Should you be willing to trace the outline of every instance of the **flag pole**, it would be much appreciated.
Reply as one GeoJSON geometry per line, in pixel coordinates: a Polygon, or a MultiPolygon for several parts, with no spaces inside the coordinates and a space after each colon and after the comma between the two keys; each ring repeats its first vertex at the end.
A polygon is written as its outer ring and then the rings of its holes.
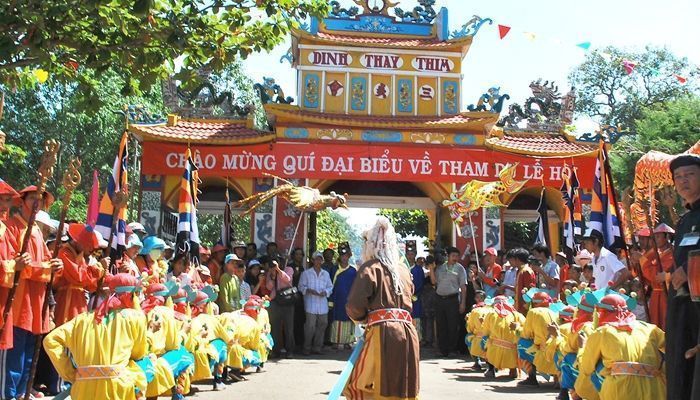
{"type": "MultiPolygon", "coordinates": [[[[612,202],[618,217],[618,222],[620,230],[622,230],[622,225],[620,209],[617,199],[616,191],[614,187],[608,155],[603,138],[601,136],[601,144],[600,149],[603,153],[604,165],[606,177],[607,185],[609,189],[612,202]]],[[[624,238],[624,232],[620,232],[624,248],[628,269],[631,265],[629,254],[629,248],[624,238]]],[[[649,306],[642,286],[642,292],[637,294],[641,299],[647,316],[650,316],[649,306]]],[[[632,268],[634,268],[641,281],[642,279],[642,273],[640,265],[633,265],[632,268]]]]}

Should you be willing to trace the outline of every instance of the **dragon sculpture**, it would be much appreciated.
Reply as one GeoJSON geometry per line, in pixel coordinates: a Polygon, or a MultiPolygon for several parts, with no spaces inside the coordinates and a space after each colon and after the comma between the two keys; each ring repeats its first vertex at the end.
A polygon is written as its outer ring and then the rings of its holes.
{"type": "Polygon", "coordinates": [[[507,94],[500,95],[500,87],[495,87],[495,86],[488,89],[487,93],[483,94],[479,99],[477,105],[470,105],[466,108],[471,112],[475,112],[484,111],[495,113],[500,113],[504,104],[504,101],[510,99],[510,96],[507,94]]]}
{"type": "Polygon", "coordinates": [[[499,180],[492,182],[485,182],[477,180],[473,180],[465,184],[457,190],[451,193],[449,199],[443,200],[442,205],[450,210],[451,217],[456,224],[463,222],[466,215],[471,212],[485,206],[494,206],[505,207],[499,197],[503,193],[514,193],[518,191],[528,182],[515,180],[515,173],[519,163],[514,163],[507,166],[499,172],[499,180]]]}
{"type": "Polygon", "coordinates": [[[258,193],[241,200],[235,203],[235,207],[247,209],[242,215],[249,214],[262,204],[276,196],[280,196],[288,201],[296,208],[302,211],[309,212],[314,212],[321,211],[327,208],[337,209],[338,207],[347,208],[346,202],[347,194],[339,195],[332,191],[327,195],[322,195],[319,190],[308,186],[299,186],[282,178],[267,173],[264,175],[275,178],[285,183],[264,192],[258,193]]]}
{"type": "Polygon", "coordinates": [[[524,107],[518,104],[509,105],[508,114],[499,121],[497,125],[503,127],[508,127],[512,128],[517,127],[520,122],[527,121],[528,129],[533,129],[559,131],[563,126],[572,122],[575,99],[573,88],[566,96],[562,96],[554,82],[546,81],[543,84],[540,78],[529,85],[533,95],[525,101],[524,107]]]}
{"type": "MultiPolygon", "coordinates": [[[[675,225],[677,217],[672,209],[676,202],[676,194],[666,188],[673,185],[673,180],[669,168],[670,162],[678,155],[672,155],[652,150],[641,157],[638,161],[635,168],[634,191],[634,202],[630,207],[631,218],[635,231],[648,227],[647,218],[649,216],[653,225],[658,221],[658,201],[655,195],[656,191],[661,189],[660,193],[661,203],[668,207],[675,225]],[[647,210],[644,205],[647,201],[651,202],[647,210]]],[[[700,154],[700,140],[692,146],[692,147],[682,154],[700,154]]]]}

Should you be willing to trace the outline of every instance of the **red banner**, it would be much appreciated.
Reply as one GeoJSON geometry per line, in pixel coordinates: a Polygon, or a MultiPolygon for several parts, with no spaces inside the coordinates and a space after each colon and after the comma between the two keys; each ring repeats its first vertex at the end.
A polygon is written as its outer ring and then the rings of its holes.
{"type": "MultiPolygon", "coordinates": [[[[264,172],[285,178],[331,179],[389,181],[463,182],[475,179],[490,181],[497,179],[499,172],[510,163],[519,162],[516,179],[530,179],[529,185],[538,186],[543,182],[549,186],[561,186],[563,164],[576,166],[579,179],[585,189],[592,184],[595,157],[538,158],[506,153],[475,147],[454,147],[424,146],[378,143],[328,143],[274,142],[274,143],[245,146],[219,146],[191,145],[195,162],[201,176],[260,177],[264,172]]],[[[184,153],[187,145],[167,143],[145,142],[143,146],[142,173],[148,175],[180,175],[185,165],[184,153]]]]}

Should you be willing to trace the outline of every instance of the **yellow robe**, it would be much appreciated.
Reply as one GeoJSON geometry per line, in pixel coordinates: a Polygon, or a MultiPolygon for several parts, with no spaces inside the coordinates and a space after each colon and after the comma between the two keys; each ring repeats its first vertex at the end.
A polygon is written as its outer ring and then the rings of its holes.
{"type": "Polygon", "coordinates": [[[517,347],[518,337],[516,332],[510,328],[512,321],[522,325],[525,320],[524,316],[517,311],[505,317],[501,317],[494,312],[488,314],[482,326],[482,330],[483,334],[488,336],[486,355],[488,362],[498,369],[513,369],[518,367],[517,359],[518,361],[517,347]],[[512,344],[511,348],[506,343],[512,344]]]}
{"type": "Polygon", "coordinates": [[[71,399],[131,400],[136,398],[135,389],[139,389],[140,393],[144,393],[146,389],[146,376],[134,361],[141,359],[147,355],[147,342],[146,335],[147,327],[146,318],[142,311],[125,309],[110,312],[99,325],[95,322],[93,313],[83,313],[49,333],[44,340],[44,347],[54,366],[63,379],[73,383],[71,390],[71,399]],[[86,379],[88,374],[100,376],[96,371],[84,371],[83,378],[77,378],[78,372],[73,365],[71,359],[66,350],[70,351],[72,359],[79,368],[90,366],[107,366],[101,369],[114,371],[119,374],[112,378],[86,379]]]}
{"type": "Polygon", "coordinates": [[[170,391],[175,385],[175,378],[168,362],[160,357],[168,351],[179,349],[181,340],[179,324],[175,317],[173,309],[165,306],[158,306],[149,311],[147,316],[149,322],[158,319],[161,324],[161,328],[156,332],[148,331],[149,352],[155,354],[158,358],[155,364],[155,377],[148,385],[146,393],[146,397],[155,397],[170,391]]]}
{"type": "MultiPolygon", "coordinates": [[[[593,384],[591,380],[591,374],[587,374],[580,370],[581,360],[584,352],[584,348],[579,348],[578,337],[578,332],[572,332],[566,341],[564,348],[565,351],[577,353],[577,358],[576,365],[579,370],[579,374],[575,383],[574,390],[578,396],[586,400],[599,400],[600,398],[598,392],[593,384]]],[[[592,322],[586,322],[579,330],[585,332],[586,337],[589,337],[595,330],[592,322]]]]}
{"type": "Polygon", "coordinates": [[[483,323],[481,321],[481,317],[483,317],[485,321],[486,316],[493,312],[493,308],[486,306],[482,306],[473,309],[468,315],[466,323],[466,328],[468,335],[468,337],[471,343],[469,351],[473,357],[477,357],[486,358],[486,351],[481,348],[481,342],[484,335],[482,328],[483,323]]]}
{"type": "Polygon", "coordinates": [[[269,333],[271,332],[271,328],[269,319],[269,315],[266,309],[261,309],[258,314],[257,321],[261,329],[261,339],[262,345],[260,351],[261,362],[265,362],[268,360],[269,354],[272,349],[273,345],[270,341],[269,333]]]}
{"type": "Polygon", "coordinates": [[[218,359],[219,355],[217,351],[210,342],[216,339],[220,339],[224,341],[229,348],[233,341],[232,336],[226,330],[218,317],[206,313],[202,313],[193,318],[191,327],[189,344],[188,349],[195,357],[195,368],[191,380],[193,382],[199,381],[205,379],[212,378],[212,372],[209,365],[209,359],[218,359]],[[189,349],[194,348],[194,351],[189,349]]]}
{"type": "Polygon", "coordinates": [[[261,338],[261,334],[262,330],[257,321],[239,310],[235,312],[224,313],[220,315],[225,327],[231,334],[234,340],[232,345],[229,350],[228,361],[228,365],[235,368],[243,369],[243,356],[248,352],[254,351],[261,352],[263,345],[261,338]]]}
{"type": "Polygon", "coordinates": [[[534,352],[534,365],[539,373],[554,375],[558,373],[553,359],[547,359],[545,352],[546,350],[546,343],[549,336],[547,326],[553,323],[557,323],[558,318],[556,313],[545,307],[536,307],[529,310],[522,329],[521,337],[528,339],[532,339],[534,343],[530,351],[534,352]]]}
{"type": "Polygon", "coordinates": [[[600,393],[600,400],[628,400],[651,399],[664,399],[666,395],[666,389],[664,371],[662,367],[662,358],[660,352],[665,352],[665,333],[655,325],[637,321],[632,332],[622,331],[610,326],[604,326],[597,329],[587,340],[581,360],[580,369],[582,373],[591,374],[595,371],[597,361],[602,360],[604,366],[601,375],[605,377],[600,393]],[[611,375],[611,368],[615,362],[634,362],[654,366],[658,375],[654,377],[649,377],[633,375],[611,375]]]}

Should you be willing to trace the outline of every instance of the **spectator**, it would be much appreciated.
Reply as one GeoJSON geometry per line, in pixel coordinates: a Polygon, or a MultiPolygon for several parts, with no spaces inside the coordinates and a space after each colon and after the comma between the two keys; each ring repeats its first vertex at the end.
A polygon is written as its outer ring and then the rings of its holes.
{"type": "Polygon", "coordinates": [[[323,256],[319,251],[313,254],[313,267],[308,269],[303,272],[300,279],[299,288],[304,297],[304,309],[306,314],[305,331],[303,351],[303,355],[316,354],[321,354],[321,348],[323,344],[325,330],[328,323],[328,298],[332,292],[333,286],[329,273],[322,268],[323,256]]]}
{"type": "Polygon", "coordinates": [[[477,275],[483,285],[483,289],[488,297],[494,297],[497,291],[498,285],[502,280],[502,274],[503,270],[502,266],[496,263],[497,251],[495,248],[491,247],[484,250],[482,261],[483,267],[486,272],[477,269],[477,275]]]}
{"type": "Polygon", "coordinates": [[[248,285],[251,289],[251,294],[256,295],[262,297],[260,293],[261,286],[264,286],[264,273],[262,270],[262,266],[260,260],[255,259],[248,262],[248,267],[245,274],[244,280],[248,285]]]}
{"type": "Polygon", "coordinates": [[[581,279],[581,283],[584,283],[588,285],[586,286],[593,287],[595,284],[595,279],[593,274],[594,266],[592,263],[587,263],[583,268],[581,279]]]}
{"type": "Polygon", "coordinates": [[[349,293],[356,276],[357,270],[355,266],[350,263],[352,253],[348,242],[342,242],[339,247],[339,268],[333,280],[334,287],[332,295],[330,299],[333,307],[331,329],[330,342],[336,345],[337,350],[343,347],[349,349],[354,340],[355,325],[346,312],[346,305],[349,293]]]}
{"type": "Polygon", "coordinates": [[[220,279],[219,286],[218,304],[221,312],[231,312],[240,308],[240,301],[241,297],[240,288],[240,283],[237,277],[236,271],[239,267],[238,264],[242,264],[243,261],[235,254],[229,254],[225,257],[224,264],[224,272],[220,279]]]}
{"type": "Polygon", "coordinates": [[[267,287],[266,282],[269,277],[269,273],[272,264],[272,260],[269,256],[265,255],[259,258],[260,266],[259,281],[259,289],[257,295],[261,297],[270,296],[271,292],[267,287]]]}
{"type": "Polygon", "coordinates": [[[423,312],[422,308],[421,293],[425,280],[425,275],[423,271],[423,268],[416,263],[416,243],[413,239],[406,241],[406,250],[405,254],[408,262],[414,288],[414,293],[412,297],[412,316],[414,325],[419,335],[419,340],[422,340],[422,336],[421,321],[423,312]]]}
{"type": "Polygon", "coordinates": [[[270,259],[270,261],[274,260],[278,260],[280,255],[279,256],[278,247],[276,243],[277,242],[268,242],[266,246],[266,254],[270,259]]]}
{"type": "Polygon", "coordinates": [[[548,246],[543,243],[537,243],[533,248],[532,253],[534,258],[539,261],[539,265],[532,263],[530,266],[534,272],[539,276],[539,285],[544,284],[547,289],[557,291],[559,290],[560,278],[560,271],[559,266],[551,257],[551,252],[548,246]]]}
{"type": "Polygon", "coordinates": [[[246,246],[246,250],[245,259],[248,262],[258,257],[257,245],[253,242],[248,242],[246,246]]]}
{"type": "Polygon", "coordinates": [[[223,273],[223,264],[225,259],[227,247],[220,243],[217,243],[211,250],[211,256],[209,260],[207,265],[210,271],[213,283],[218,286],[220,278],[223,273]]]}
{"type": "MultiPolygon", "coordinates": [[[[295,304],[294,332],[295,338],[295,342],[297,346],[302,346],[304,342],[305,316],[303,296],[299,296],[295,304]]],[[[304,252],[302,248],[298,247],[292,250],[291,256],[291,260],[287,265],[292,268],[293,272],[292,282],[293,280],[293,286],[298,287],[301,275],[304,270],[304,252]]]]}
{"type": "Polygon", "coordinates": [[[504,274],[503,285],[502,285],[504,289],[503,294],[509,297],[515,297],[515,288],[517,280],[517,275],[518,269],[515,265],[511,265],[507,260],[504,264],[505,273],[504,274]]]}
{"type": "Polygon", "coordinates": [[[421,329],[423,333],[423,340],[421,345],[432,348],[435,336],[435,306],[436,298],[435,287],[432,283],[428,272],[430,269],[434,269],[436,264],[436,258],[430,254],[425,260],[424,266],[428,271],[424,270],[425,276],[426,277],[421,295],[423,311],[423,316],[421,320],[421,329]]]}
{"type": "Polygon", "coordinates": [[[335,251],[331,248],[326,248],[323,252],[324,261],[321,267],[328,272],[332,281],[338,269],[338,265],[334,263],[335,251]]]}
{"type": "Polygon", "coordinates": [[[447,262],[437,267],[430,269],[430,280],[436,287],[437,299],[435,309],[438,341],[442,357],[448,357],[450,352],[456,348],[458,339],[457,335],[460,322],[459,315],[466,312],[467,294],[467,273],[463,266],[458,263],[460,253],[458,249],[450,246],[447,250],[447,262]]]}
{"type": "Polygon", "coordinates": [[[246,244],[242,241],[238,241],[234,243],[233,248],[233,253],[241,260],[245,260],[247,252],[247,248],[246,244]]]}
{"type": "Polygon", "coordinates": [[[507,253],[507,261],[517,269],[517,273],[515,289],[515,303],[517,311],[524,315],[527,313],[528,307],[522,297],[523,289],[528,290],[531,288],[536,286],[536,275],[532,269],[528,266],[529,252],[523,248],[514,248],[507,253]]]}
{"type": "Polygon", "coordinates": [[[557,252],[555,256],[555,261],[559,267],[560,275],[560,282],[564,282],[569,279],[569,274],[570,266],[567,260],[566,253],[562,252],[557,252]]]}
{"type": "Polygon", "coordinates": [[[575,281],[577,284],[582,282],[581,281],[582,267],[578,265],[574,264],[573,266],[569,268],[568,277],[570,281],[575,281]]]}
{"type": "Polygon", "coordinates": [[[295,340],[293,332],[295,311],[294,304],[284,304],[275,300],[278,292],[284,289],[292,287],[292,283],[293,271],[291,267],[286,267],[282,270],[277,261],[272,261],[271,267],[269,272],[266,276],[266,286],[270,293],[271,301],[269,311],[271,330],[274,342],[273,357],[278,357],[283,356],[287,358],[293,357],[293,352],[295,345],[295,340]]]}
{"type": "Polygon", "coordinates": [[[234,273],[239,285],[239,306],[235,307],[237,309],[241,308],[243,302],[244,303],[252,294],[250,285],[245,281],[246,267],[245,262],[236,262],[235,264],[234,273]]]}
{"type": "Polygon", "coordinates": [[[630,275],[629,271],[616,255],[604,247],[604,239],[602,233],[594,229],[589,228],[583,236],[583,245],[593,256],[593,263],[594,267],[593,274],[597,289],[601,289],[609,287],[616,288],[629,279],[630,275]]]}

